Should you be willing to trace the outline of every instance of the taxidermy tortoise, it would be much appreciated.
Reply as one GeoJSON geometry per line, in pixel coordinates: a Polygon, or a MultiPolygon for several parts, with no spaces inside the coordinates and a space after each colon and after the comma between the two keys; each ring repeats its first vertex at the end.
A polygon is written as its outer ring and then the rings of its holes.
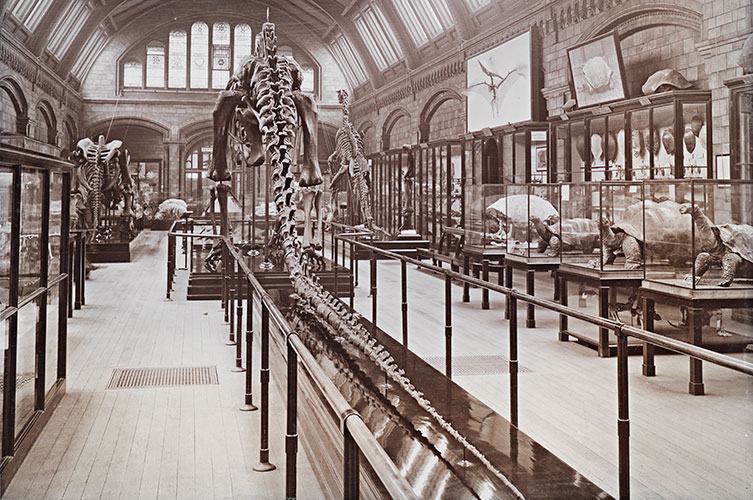
{"type": "Polygon", "coordinates": [[[690,231],[687,230],[691,222],[688,215],[678,215],[680,205],[672,200],[666,200],[658,203],[647,199],[644,203],[639,202],[627,208],[621,221],[610,226],[603,220],[601,224],[602,242],[606,265],[613,263],[620,248],[625,256],[625,269],[639,269],[643,262],[644,233],[651,235],[651,247],[653,255],[668,259],[671,265],[678,267],[685,263],[687,256],[681,249],[690,245],[690,231]],[[641,230],[645,220],[645,231],[641,230]]]}
{"type": "Polygon", "coordinates": [[[729,287],[736,277],[742,277],[753,278],[753,226],[745,224],[725,224],[715,225],[704,213],[698,205],[683,204],[678,211],[683,214],[690,214],[698,231],[702,251],[697,255],[695,262],[695,273],[698,281],[705,274],[711,263],[720,263],[722,267],[722,279],[717,285],[723,287],[729,287]]]}
{"type": "Polygon", "coordinates": [[[573,218],[560,221],[558,216],[550,216],[543,220],[533,214],[529,219],[543,243],[538,250],[548,256],[559,256],[562,251],[580,250],[584,253],[591,253],[598,245],[599,236],[597,223],[591,219],[583,218],[573,218]]]}

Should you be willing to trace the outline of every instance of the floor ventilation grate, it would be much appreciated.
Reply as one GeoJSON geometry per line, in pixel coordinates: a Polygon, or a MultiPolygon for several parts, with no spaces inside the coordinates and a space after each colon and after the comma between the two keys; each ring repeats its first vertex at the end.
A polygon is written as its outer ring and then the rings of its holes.
{"type": "Polygon", "coordinates": [[[205,366],[201,367],[181,367],[159,368],[140,368],[114,369],[106,389],[156,388],[161,387],[207,385],[218,385],[218,379],[216,366],[205,366]]]}
{"type": "MultiPolygon", "coordinates": [[[[453,356],[452,361],[452,376],[466,376],[489,375],[505,374],[509,373],[509,359],[501,355],[467,355],[463,356],[453,356]]],[[[433,356],[424,358],[424,361],[431,365],[442,373],[445,371],[445,356],[433,356]]],[[[518,373],[529,373],[532,371],[518,364],[518,373]]]]}

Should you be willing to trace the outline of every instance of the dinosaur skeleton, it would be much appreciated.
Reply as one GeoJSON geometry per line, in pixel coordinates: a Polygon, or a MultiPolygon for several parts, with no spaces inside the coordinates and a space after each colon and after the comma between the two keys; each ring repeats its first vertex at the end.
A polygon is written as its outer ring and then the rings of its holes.
{"type": "Polygon", "coordinates": [[[355,187],[356,195],[363,223],[369,231],[373,231],[373,218],[370,205],[368,180],[369,167],[364,155],[364,146],[363,139],[349,120],[349,96],[347,91],[340,89],[338,93],[338,100],[342,107],[343,117],[343,125],[336,133],[336,145],[335,149],[328,159],[328,163],[333,172],[335,165],[339,165],[339,169],[333,177],[330,185],[331,191],[336,191],[338,185],[347,174],[347,177],[355,187]]]}
{"type": "MultiPolygon", "coordinates": [[[[248,107],[240,112],[256,118],[259,128],[257,132],[246,129],[247,137],[260,136],[264,158],[271,168],[274,198],[278,212],[276,230],[272,243],[278,247],[288,271],[297,302],[322,318],[332,330],[365,353],[395,382],[401,385],[444,429],[452,434],[463,446],[512,490],[519,499],[524,497],[499,470],[495,468],[481,452],[470,443],[432,407],[431,403],[413,386],[390,354],[369,333],[360,321],[359,316],[349,313],[342,302],[322,287],[305,257],[306,253],[298,238],[295,225],[294,180],[292,171],[296,129],[299,116],[295,98],[300,82],[300,72],[292,60],[277,55],[277,43],[274,23],[266,22],[257,38],[257,45],[254,56],[241,70],[241,78],[237,80],[239,95],[224,93],[220,95],[214,115],[215,139],[227,132],[228,124],[235,112],[235,107],[242,104],[248,107]],[[228,111],[228,102],[234,103],[228,111]]],[[[214,158],[210,178],[219,181],[228,179],[224,155],[217,154],[214,158]]],[[[225,150],[226,141],[220,141],[218,152],[225,150]]],[[[228,193],[225,188],[218,191],[221,196],[228,193]]],[[[220,203],[221,211],[226,208],[220,203]]]]}
{"type": "Polygon", "coordinates": [[[97,230],[100,236],[105,230],[101,227],[101,211],[106,207],[113,208],[123,200],[122,220],[129,232],[133,233],[133,215],[132,206],[134,194],[133,183],[128,166],[130,159],[128,152],[122,145],[122,141],[116,140],[106,143],[104,136],[100,135],[97,143],[88,138],[81,139],[77,144],[77,148],[72,156],[77,165],[72,192],[72,205],[76,207],[79,224],[97,230]]]}

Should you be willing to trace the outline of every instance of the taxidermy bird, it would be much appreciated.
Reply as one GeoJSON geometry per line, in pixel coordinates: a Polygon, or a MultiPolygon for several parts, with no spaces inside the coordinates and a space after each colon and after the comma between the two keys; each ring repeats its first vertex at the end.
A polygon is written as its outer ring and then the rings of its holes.
{"type": "MultiPolygon", "coordinates": [[[[481,86],[485,87],[492,97],[489,103],[491,106],[495,116],[498,114],[499,103],[496,102],[498,97],[503,100],[513,81],[510,77],[514,74],[523,78],[523,68],[515,68],[509,71],[504,77],[493,71],[491,71],[479,60],[478,62],[482,72],[488,77],[488,81],[481,81],[468,86],[465,90],[466,96],[470,92],[479,92],[472,88],[481,86]],[[508,84],[504,85],[506,81],[508,84]]],[[[487,99],[487,94],[483,94],[483,98],[487,99]]]]}

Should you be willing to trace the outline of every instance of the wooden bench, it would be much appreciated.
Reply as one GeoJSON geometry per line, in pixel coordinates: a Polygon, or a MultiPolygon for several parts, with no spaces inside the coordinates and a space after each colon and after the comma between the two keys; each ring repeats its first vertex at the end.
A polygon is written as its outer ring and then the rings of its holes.
{"type": "Polygon", "coordinates": [[[426,259],[431,260],[432,264],[442,268],[442,263],[448,263],[453,271],[460,271],[463,267],[463,257],[462,252],[466,239],[466,232],[463,228],[449,227],[443,227],[437,248],[436,250],[417,248],[418,258],[421,260],[426,259]]]}

